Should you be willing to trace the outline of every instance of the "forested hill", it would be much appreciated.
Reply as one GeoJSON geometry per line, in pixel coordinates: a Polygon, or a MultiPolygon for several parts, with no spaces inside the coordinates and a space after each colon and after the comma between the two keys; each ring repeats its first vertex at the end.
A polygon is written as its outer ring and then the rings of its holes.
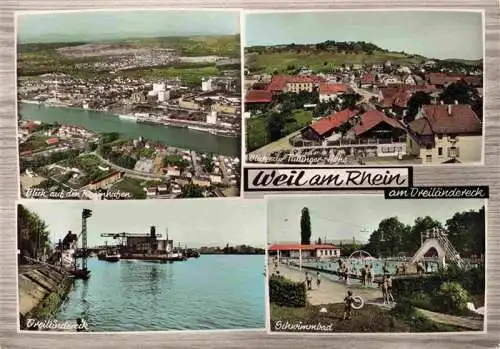
{"type": "MultiPolygon", "coordinates": [[[[254,46],[246,48],[247,53],[260,53],[264,52],[271,53],[297,52],[298,53],[309,52],[313,53],[326,52],[350,54],[366,54],[370,55],[376,53],[390,53],[391,51],[382,48],[372,43],[361,41],[338,42],[331,40],[314,44],[297,44],[293,43],[284,45],[262,46],[254,46]]],[[[393,52],[395,53],[402,54],[424,60],[427,58],[419,55],[413,55],[402,52],[393,52]]]]}

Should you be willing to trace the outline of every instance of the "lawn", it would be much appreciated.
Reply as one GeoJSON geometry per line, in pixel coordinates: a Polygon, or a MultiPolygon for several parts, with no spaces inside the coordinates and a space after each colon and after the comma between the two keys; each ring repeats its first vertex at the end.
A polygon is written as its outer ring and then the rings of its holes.
{"type": "Polygon", "coordinates": [[[309,305],[302,308],[295,308],[281,307],[271,304],[270,312],[271,316],[271,330],[277,331],[278,321],[292,323],[312,324],[311,325],[320,323],[324,326],[331,325],[331,332],[437,332],[460,331],[460,329],[452,326],[439,324],[421,317],[414,317],[400,316],[392,311],[385,310],[375,305],[366,304],[362,309],[353,311],[351,320],[343,320],[344,304],[339,303],[323,306],[316,306],[309,305]],[[320,310],[324,306],[327,310],[327,313],[321,313],[320,310]]]}
{"type": "Polygon", "coordinates": [[[129,177],[125,177],[111,187],[111,190],[118,190],[122,192],[130,193],[133,199],[146,199],[146,194],[143,189],[142,182],[141,180],[134,179],[129,177]]]}
{"type": "Polygon", "coordinates": [[[294,110],[293,113],[293,118],[294,122],[287,123],[284,130],[284,135],[288,135],[294,132],[303,128],[312,122],[312,111],[298,110],[294,110]]]}
{"type": "Polygon", "coordinates": [[[163,37],[145,38],[129,40],[124,41],[123,43],[132,44],[142,47],[161,48],[171,48],[179,50],[182,55],[189,56],[198,56],[215,55],[233,57],[240,57],[240,44],[239,35],[222,35],[220,36],[197,36],[163,37]]]}
{"type": "MultiPolygon", "coordinates": [[[[266,145],[270,143],[267,125],[267,117],[265,114],[262,116],[249,118],[245,120],[246,124],[246,132],[247,152],[250,152],[266,145]]],[[[287,122],[283,130],[284,136],[289,135],[303,128],[312,122],[312,111],[294,110],[292,116],[291,121],[287,122]]]]}
{"type": "Polygon", "coordinates": [[[246,55],[246,66],[251,70],[255,72],[261,72],[272,73],[276,70],[280,72],[286,71],[289,66],[293,66],[297,69],[303,66],[307,66],[314,71],[320,72],[325,71],[329,71],[344,64],[348,65],[353,64],[381,64],[388,60],[394,63],[405,64],[419,63],[423,60],[419,57],[415,57],[393,52],[376,52],[370,55],[366,53],[352,54],[326,51],[311,53],[313,52],[304,51],[299,53],[294,51],[280,53],[276,52],[263,52],[260,54],[252,53],[246,55]]]}
{"type": "Polygon", "coordinates": [[[187,66],[175,66],[141,69],[119,72],[122,74],[132,78],[156,79],[173,78],[179,77],[184,83],[191,84],[200,84],[203,77],[214,76],[218,76],[223,73],[214,65],[203,65],[195,66],[191,65],[187,66]]]}
{"type": "Polygon", "coordinates": [[[27,141],[19,145],[19,151],[21,152],[29,150],[39,150],[45,148],[50,146],[45,141],[51,137],[40,135],[35,135],[30,137],[27,141]]]}

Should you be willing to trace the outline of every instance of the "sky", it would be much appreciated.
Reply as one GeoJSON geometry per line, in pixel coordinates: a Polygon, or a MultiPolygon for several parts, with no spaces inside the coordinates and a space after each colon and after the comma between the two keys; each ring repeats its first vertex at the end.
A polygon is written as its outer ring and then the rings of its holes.
{"type": "Polygon", "coordinates": [[[385,200],[383,195],[366,195],[340,196],[303,196],[269,197],[267,204],[268,224],[268,238],[270,243],[300,242],[300,226],[301,210],[307,206],[310,212],[312,233],[311,240],[315,240],[319,237],[334,240],[352,241],[353,237],[358,241],[367,242],[370,235],[378,226],[382,219],[397,216],[401,222],[412,226],[416,218],[429,216],[439,221],[443,224],[457,212],[472,210],[479,210],[486,202],[481,199],[464,199],[454,200],[448,199],[434,200],[430,199],[414,200],[385,200]]]}
{"type": "Polygon", "coordinates": [[[240,23],[239,11],[163,11],[157,10],[155,11],[92,11],[70,12],[58,12],[38,14],[20,14],[17,18],[18,39],[21,43],[110,40],[145,37],[171,36],[208,35],[231,35],[239,33],[240,23]]]}
{"type": "Polygon", "coordinates": [[[483,58],[482,14],[478,12],[401,11],[328,12],[279,13],[271,13],[249,14],[245,16],[245,46],[319,43],[327,40],[342,41],[361,41],[370,42],[390,51],[404,51],[411,54],[419,54],[429,58],[440,59],[456,58],[461,59],[479,59],[483,58]]]}
{"type": "Polygon", "coordinates": [[[149,233],[151,225],[156,225],[156,233],[163,233],[162,239],[166,238],[166,229],[168,228],[169,239],[174,240],[174,245],[180,244],[193,248],[204,246],[219,246],[224,247],[228,242],[231,246],[245,244],[262,248],[266,246],[265,222],[266,218],[265,204],[264,200],[223,199],[185,199],[179,200],[94,201],[53,201],[37,200],[20,202],[28,209],[38,214],[47,224],[50,232],[50,238],[53,242],[63,238],[69,230],[75,233],[81,233],[81,213],[83,208],[93,209],[93,216],[87,220],[88,246],[102,245],[106,239],[109,244],[113,244],[113,238],[100,238],[101,233],[119,233],[124,232],[149,233]]]}

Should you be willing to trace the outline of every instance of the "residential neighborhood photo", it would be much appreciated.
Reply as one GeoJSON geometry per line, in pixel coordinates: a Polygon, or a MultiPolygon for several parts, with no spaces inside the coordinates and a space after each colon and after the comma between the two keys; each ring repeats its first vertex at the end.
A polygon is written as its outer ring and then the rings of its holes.
{"type": "Polygon", "coordinates": [[[351,12],[296,12],[250,13],[245,15],[244,62],[244,123],[246,146],[246,162],[250,164],[405,165],[482,164],[483,158],[483,25],[481,12],[411,11],[413,12],[351,12]]]}
{"type": "Polygon", "coordinates": [[[241,73],[239,19],[239,11],[180,11],[133,11],[61,12],[18,15],[17,41],[18,105],[18,137],[22,196],[28,198],[93,199],[141,199],[239,196],[241,143],[241,73]],[[103,24],[113,29],[103,31],[103,24]]]}

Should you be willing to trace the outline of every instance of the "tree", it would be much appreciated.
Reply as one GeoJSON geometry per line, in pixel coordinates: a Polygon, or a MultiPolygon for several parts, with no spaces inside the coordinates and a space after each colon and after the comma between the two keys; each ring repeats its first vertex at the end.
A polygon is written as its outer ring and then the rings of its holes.
{"type": "Polygon", "coordinates": [[[197,185],[190,183],[182,187],[182,192],[180,196],[182,198],[200,198],[204,197],[204,192],[203,188],[197,185]]]}
{"type": "Polygon", "coordinates": [[[408,232],[407,236],[403,236],[402,248],[411,255],[412,255],[417,251],[421,244],[421,234],[431,229],[436,228],[443,228],[440,222],[435,220],[428,216],[424,217],[419,217],[415,220],[414,224],[408,232]]]}
{"type": "Polygon", "coordinates": [[[362,97],[358,94],[346,94],[342,96],[342,109],[353,108],[356,104],[361,98],[362,97]]]}
{"type": "Polygon", "coordinates": [[[397,255],[401,251],[401,242],[411,228],[405,225],[396,217],[392,217],[382,220],[379,224],[378,229],[371,234],[369,240],[369,245],[371,252],[378,256],[392,257],[397,255]]]}
{"type": "Polygon", "coordinates": [[[274,112],[269,115],[269,116],[267,120],[267,124],[269,139],[270,137],[270,142],[272,142],[281,138],[283,134],[283,130],[285,126],[286,122],[286,119],[284,114],[282,113],[274,112]]]}
{"type": "Polygon", "coordinates": [[[485,254],[485,211],[483,206],[479,211],[472,210],[463,212],[458,212],[445,223],[448,231],[448,238],[454,247],[458,250],[460,254],[466,256],[485,254]]]}
{"type": "Polygon", "coordinates": [[[460,82],[453,83],[446,87],[440,96],[441,100],[446,104],[454,104],[456,100],[460,104],[471,104],[472,100],[471,99],[472,88],[468,86],[464,81],[458,81],[460,82]]]}
{"type": "Polygon", "coordinates": [[[311,226],[309,210],[306,206],[302,209],[300,225],[301,229],[301,244],[309,245],[310,244],[311,234],[311,226]]]}
{"type": "Polygon", "coordinates": [[[46,224],[37,214],[30,211],[22,205],[18,205],[18,248],[23,256],[34,258],[39,258],[45,249],[45,251],[50,250],[49,232],[46,224]]]}
{"type": "Polygon", "coordinates": [[[431,103],[431,98],[429,94],[421,91],[419,91],[412,95],[408,102],[408,110],[405,119],[406,122],[410,122],[414,120],[418,112],[422,105],[427,105],[431,103]]]}

